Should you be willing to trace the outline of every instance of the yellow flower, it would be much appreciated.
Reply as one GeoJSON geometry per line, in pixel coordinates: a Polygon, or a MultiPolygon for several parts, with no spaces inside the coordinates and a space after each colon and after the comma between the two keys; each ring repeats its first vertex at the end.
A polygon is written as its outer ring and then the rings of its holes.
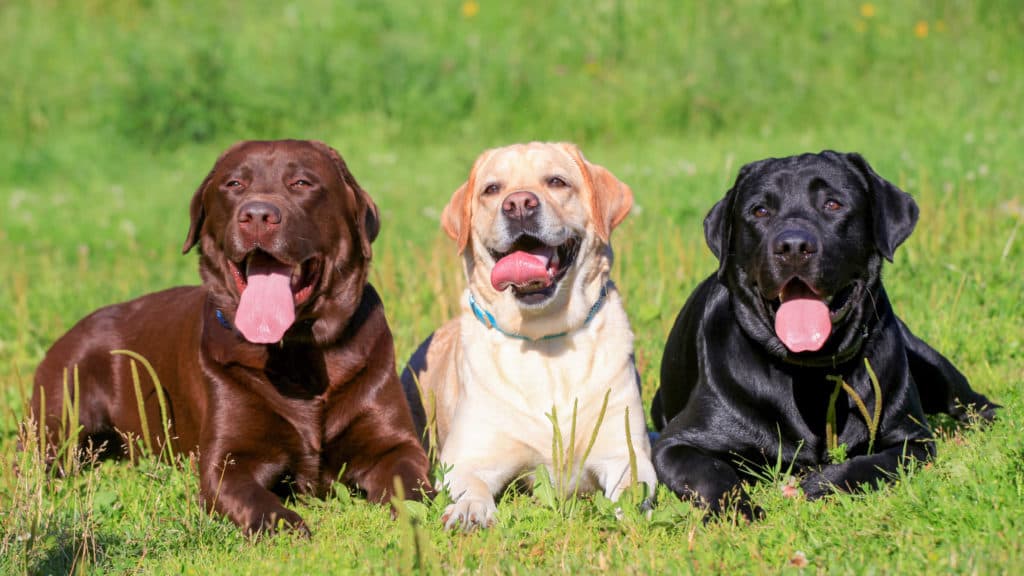
{"type": "Polygon", "coordinates": [[[860,6],[860,14],[865,18],[871,18],[875,15],[876,11],[875,6],[870,3],[865,3],[860,6]]]}
{"type": "Polygon", "coordinates": [[[463,16],[468,19],[472,18],[478,14],[480,8],[479,3],[473,0],[468,0],[462,3],[461,11],[463,16]]]}
{"type": "Polygon", "coordinates": [[[929,26],[927,21],[921,21],[917,22],[914,28],[914,33],[916,37],[920,38],[924,38],[928,36],[929,30],[929,26]]]}

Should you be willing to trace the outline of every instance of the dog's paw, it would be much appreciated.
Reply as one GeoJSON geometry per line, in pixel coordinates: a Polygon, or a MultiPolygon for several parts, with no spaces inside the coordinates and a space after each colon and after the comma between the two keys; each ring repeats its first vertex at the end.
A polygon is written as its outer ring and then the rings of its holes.
{"type": "Polygon", "coordinates": [[[752,502],[745,492],[737,490],[723,495],[719,499],[706,502],[700,499],[696,502],[707,510],[703,520],[706,525],[714,520],[730,521],[734,523],[744,521],[749,523],[763,520],[766,516],[764,509],[752,502]]]}
{"type": "Polygon", "coordinates": [[[496,506],[492,498],[485,499],[465,497],[447,507],[441,519],[446,531],[460,528],[464,531],[471,531],[477,528],[487,528],[493,526],[496,521],[496,506]]]}
{"type": "Polygon", "coordinates": [[[809,500],[813,500],[821,498],[833,492],[835,488],[831,481],[828,479],[826,475],[819,471],[814,471],[809,473],[800,483],[801,488],[805,496],[809,500]]]}
{"type": "Polygon", "coordinates": [[[264,536],[270,536],[283,531],[289,531],[306,538],[311,537],[311,533],[304,521],[298,514],[285,508],[276,511],[260,515],[247,523],[244,529],[245,533],[251,537],[264,536]]]}

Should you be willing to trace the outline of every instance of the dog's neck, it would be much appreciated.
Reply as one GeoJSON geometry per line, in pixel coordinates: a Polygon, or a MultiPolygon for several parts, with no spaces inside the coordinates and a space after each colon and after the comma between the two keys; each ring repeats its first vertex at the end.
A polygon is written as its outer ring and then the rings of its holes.
{"type": "MultiPolygon", "coordinates": [[[[567,336],[572,330],[538,336],[529,336],[519,333],[506,330],[502,328],[491,313],[479,306],[469,290],[468,301],[471,310],[476,318],[487,327],[493,329],[510,338],[531,341],[539,341],[550,340],[567,336]]],[[[607,298],[610,281],[602,285],[597,301],[590,308],[588,313],[581,324],[575,329],[579,329],[588,325],[595,315],[599,312],[607,298]]]]}

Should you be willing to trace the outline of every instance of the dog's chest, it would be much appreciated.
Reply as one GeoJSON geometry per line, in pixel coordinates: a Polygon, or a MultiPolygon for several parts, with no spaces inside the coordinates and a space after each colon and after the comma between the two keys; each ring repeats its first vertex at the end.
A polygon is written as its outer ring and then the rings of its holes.
{"type": "Polygon", "coordinates": [[[533,342],[512,339],[475,325],[469,338],[464,338],[466,361],[464,365],[467,401],[500,414],[516,413],[517,417],[551,426],[548,417],[554,407],[561,419],[571,417],[574,403],[578,403],[578,411],[598,411],[608,390],[618,391],[625,385],[635,385],[629,332],[605,330],[598,320],[585,328],[558,338],[533,342]]]}

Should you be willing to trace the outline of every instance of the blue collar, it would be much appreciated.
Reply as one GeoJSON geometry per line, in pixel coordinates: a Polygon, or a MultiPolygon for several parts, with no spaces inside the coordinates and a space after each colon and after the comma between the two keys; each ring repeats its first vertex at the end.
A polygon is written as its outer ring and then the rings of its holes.
{"type": "Polygon", "coordinates": [[[219,323],[222,327],[228,330],[233,330],[232,326],[225,317],[221,309],[217,308],[215,312],[215,316],[219,323]]]}
{"type": "MultiPolygon", "coordinates": [[[[528,341],[543,341],[566,336],[571,331],[566,331],[554,334],[550,334],[535,339],[516,333],[506,331],[499,327],[493,315],[479,306],[470,291],[469,298],[469,303],[472,310],[477,319],[488,328],[492,328],[504,335],[508,337],[528,341]]],[[[580,328],[584,327],[591,321],[602,306],[607,297],[607,283],[602,288],[598,299],[590,309],[586,318],[580,328]]]]}

